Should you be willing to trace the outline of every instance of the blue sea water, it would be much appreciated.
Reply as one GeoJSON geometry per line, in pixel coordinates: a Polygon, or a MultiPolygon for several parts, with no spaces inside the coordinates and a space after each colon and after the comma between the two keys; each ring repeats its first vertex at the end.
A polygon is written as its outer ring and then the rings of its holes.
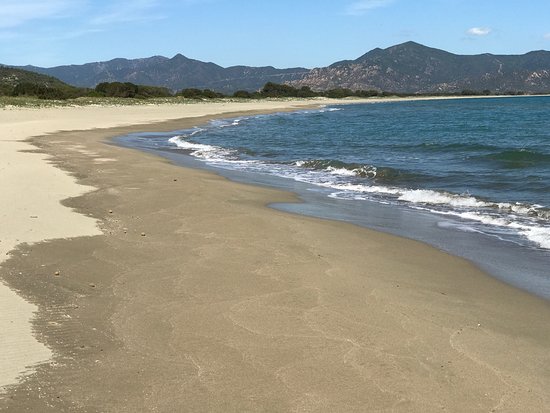
{"type": "Polygon", "coordinates": [[[118,140],[123,144],[159,152],[176,160],[180,156],[192,157],[234,179],[276,186],[297,191],[306,202],[301,205],[278,206],[286,210],[348,221],[424,241],[450,252],[468,258],[501,279],[545,297],[550,298],[550,97],[521,97],[507,98],[411,101],[347,105],[295,112],[225,119],[170,134],[134,134],[118,140]]]}

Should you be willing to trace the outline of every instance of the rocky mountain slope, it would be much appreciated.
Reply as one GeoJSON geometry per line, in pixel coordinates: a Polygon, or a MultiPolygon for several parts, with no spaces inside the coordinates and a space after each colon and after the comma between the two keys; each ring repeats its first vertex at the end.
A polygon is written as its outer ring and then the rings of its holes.
{"type": "Polygon", "coordinates": [[[463,90],[488,91],[499,93],[505,93],[509,91],[520,91],[532,93],[550,92],[550,51],[536,51],[521,55],[457,55],[411,42],[408,42],[385,49],[374,49],[355,60],[338,62],[324,68],[313,69],[301,79],[291,82],[292,86],[308,86],[316,90],[323,90],[339,87],[367,90],[372,89],[405,93],[455,93],[463,90]]]}

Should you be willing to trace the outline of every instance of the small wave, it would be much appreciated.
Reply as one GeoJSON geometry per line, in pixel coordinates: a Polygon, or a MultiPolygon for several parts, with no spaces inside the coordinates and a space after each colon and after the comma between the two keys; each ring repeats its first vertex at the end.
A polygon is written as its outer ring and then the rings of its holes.
{"type": "Polygon", "coordinates": [[[542,205],[529,205],[521,203],[496,203],[495,206],[502,211],[506,212],[510,214],[516,214],[523,215],[542,220],[550,221],[550,210],[542,205]]]}
{"type": "Polygon", "coordinates": [[[454,207],[485,207],[489,205],[487,203],[469,195],[460,195],[430,190],[406,190],[400,195],[399,200],[409,202],[415,203],[447,205],[454,207]]]}
{"type": "Polygon", "coordinates": [[[330,160],[323,159],[319,160],[312,160],[298,161],[294,163],[296,166],[308,169],[327,171],[336,175],[351,176],[355,176],[367,178],[375,178],[377,175],[377,168],[370,165],[363,165],[352,163],[348,163],[336,160],[330,160]]]}
{"type": "Polygon", "coordinates": [[[437,226],[441,228],[445,228],[456,229],[462,231],[462,232],[479,233],[480,231],[476,229],[471,226],[460,223],[443,221],[437,223],[437,226]]]}
{"type": "Polygon", "coordinates": [[[522,168],[546,164],[550,164],[550,154],[539,152],[534,150],[522,149],[510,149],[495,153],[491,153],[480,158],[500,162],[504,167],[513,168],[522,168]]]}
{"type": "Polygon", "coordinates": [[[412,148],[424,150],[424,151],[437,152],[441,151],[446,153],[454,151],[469,152],[484,151],[488,151],[495,150],[497,147],[490,145],[475,143],[457,142],[453,143],[425,142],[417,145],[407,146],[401,146],[404,148],[412,148]]]}
{"type": "Polygon", "coordinates": [[[220,129],[224,128],[240,126],[242,122],[250,118],[248,117],[240,117],[242,118],[237,118],[231,119],[233,118],[225,119],[215,119],[210,121],[207,128],[211,129],[212,128],[220,128],[220,129]]]}
{"type": "MultiPolygon", "coordinates": [[[[518,221],[506,216],[492,216],[481,212],[473,211],[471,212],[461,212],[463,213],[450,212],[454,215],[466,219],[479,222],[485,225],[489,225],[495,227],[499,227],[513,230],[539,247],[546,249],[550,249],[550,227],[538,225],[536,223],[525,221],[518,221]]],[[[438,211],[432,211],[437,213],[438,211]]]]}
{"type": "Polygon", "coordinates": [[[320,113],[333,112],[342,111],[343,109],[344,108],[334,107],[330,107],[325,105],[321,105],[319,108],[315,109],[306,109],[289,112],[286,112],[276,113],[273,115],[284,115],[288,116],[304,114],[313,114],[320,113]]]}
{"type": "MultiPolygon", "coordinates": [[[[546,249],[550,249],[550,227],[526,220],[516,220],[508,216],[497,216],[479,211],[460,212],[456,210],[451,210],[445,211],[434,209],[422,208],[432,213],[455,216],[468,221],[475,222],[494,228],[500,228],[504,231],[511,231],[528,240],[539,248],[546,249]]],[[[461,230],[466,230],[470,232],[477,232],[486,233],[486,231],[471,227],[461,226],[461,224],[451,224],[454,226],[459,226],[461,230]]],[[[505,240],[494,231],[489,231],[490,235],[496,236],[500,239],[505,240]]]]}
{"type": "Polygon", "coordinates": [[[468,194],[454,194],[442,191],[424,190],[403,190],[398,199],[400,200],[417,204],[436,205],[443,205],[455,208],[480,208],[497,211],[501,214],[520,216],[539,219],[545,221],[550,221],[550,210],[540,205],[531,205],[520,203],[499,203],[483,200],[468,194]]]}
{"type": "Polygon", "coordinates": [[[223,123],[219,125],[218,126],[218,127],[223,128],[228,127],[239,126],[241,121],[241,119],[236,119],[231,122],[223,123]]]}
{"type": "Polygon", "coordinates": [[[550,228],[540,228],[534,227],[532,228],[527,228],[520,231],[524,236],[541,247],[546,249],[550,249],[550,228]]]}
{"type": "Polygon", "coordinates": [[[328,183],[321,183],[320,186],[328,187],[339,190],[341,192],[336,192],[332,194],[333,197],[337,197],[341,196],[345,199],[345,194],[349,193],[349,191],[369,194],[394,195],[398,195],[402,192],[398,189],[385,186],[371,185],[367,185],[347,183],[340,184],[328,183]]]}
{"type": "Polygon", "coordinates": [[[330,198],[360,200],[377,200],[378,195],[386,198],[393,199],[397,202],[403,202],[416,209],[425,210],[432,213],[454,216],[488,226],[502,228],[519,234],[541,248],[550,249],[550,213],[547,209],[540,206],[517,203],[495,203],[482,200],[468,194],[462,195],[430,190],[416,190],[374,185],[349,184],[339,184],[323,183],[322,186],[329,187],[336,190],[330,194],[330,198]]]}
{"type": "Polygon", "coordinates": [[[211,145],[201,144],[190,142],[185,139],[185,135],[178,136],[175,136],[169,139],[169,142],[175,144],[178,148],[189,151],[190,155],[195,156],[210,161],[216,161],[229,160],[235,157],[236,151],[231,150],[211,145]]]}
{"type": "Polygon", "coordinates": [[[188,139],[202,132],[206,131],[206,129],[198,127],[185,131],[181,135],[177,135],[172,138],[169,139],[169,142],[172,142],[172,139],[188,139]]]}
{"type": "Polygon", "coordinates": [[[387,167],[379,167],[367,164],[349,163],[337,160],[325,159],[320,159],[318,160],[303,160],[294,162],[294,165],[303,168],[319,171],[325,171],[334,175],[347,176],[352,176],[374,180],[378,182],[382,181],[386,182],[390,182],[403,179],[412,179],[413,175],[409,173],[405,173],[396,169],[387,167]]]}

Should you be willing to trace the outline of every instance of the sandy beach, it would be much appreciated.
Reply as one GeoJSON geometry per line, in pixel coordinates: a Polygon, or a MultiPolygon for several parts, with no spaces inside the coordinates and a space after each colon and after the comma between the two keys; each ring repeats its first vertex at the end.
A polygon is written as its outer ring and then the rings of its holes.
{"type": "Polygon", "coordinates": [[[423,244],[342,223],[291,215],[265,207],[268,203],[297,201],[293,194],[231,182],[212,173],[175,166],[161,158],[108,144],[110,138],[133,131],[168,131],[199,125],[219,115],[288,110],[331,101],[263,101],[259,102],[121,107],[95,107],[0,110],[0,281],[0,387],[0,411],[75,412],[226,412],[230,411],[325,412],[382,411],[427,412],[545,411],[550,404],[550,358],[549,303],[495,280],[468,263],[423,244]]]}
{"type": "MultiPolygon", "coordinates": [[[[95,188],[76,184],[74,179],[65,172],[52,166],[48,154],[43,154],[25,140],[31,137],[63,130],[101,128],[123,125],[131,125],[187,117],[214,115],[235,110],[230,104],[221,103],[215,105],[198,103],[187,105],[151,105],[120,107],[65,107],[32,109],[0,108],[1,155],[0,160],[0,186],[2,190],[0,220],[0,264],[11,250],[20,243],[34,243],[49,239],[102,234],[96,220],[74,212],[59,203],[63,199],[80,195],[95,188]]],[[[5,332],[0,337],[0,387],[15,383],[25,369],[50,357],[51,351],[33,337],[30,321],[37,308],[20,298],[11,290],[0,283],[0,331],[5,332]]],[[[286,102],[262,102],[253,104],[245,103],[236,104],[240,110],[279,110],[295,104],[286,102]]],[[[86,155],[91,155],[76,143],[74,149],[86,155]]],[[[294,103],[298,106],[311,105],[309,101],[294,103]]]]}

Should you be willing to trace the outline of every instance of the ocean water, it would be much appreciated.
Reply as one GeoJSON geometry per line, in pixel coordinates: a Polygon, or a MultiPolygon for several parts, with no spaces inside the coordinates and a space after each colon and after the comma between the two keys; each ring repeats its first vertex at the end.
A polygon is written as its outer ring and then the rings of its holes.
{"type": "Polygon", "coordinates": [[[418,101],[347,105],[295,112],[224,119],[173,133],[135,134],[119,139],[120,143],[160,153],[176,161],[191,157],[202,165],[237,180],[274,186],[295,191],[305,200],[304,204],[276,206],[289,211],[348,221],[427,242],[448,252],[468,258],[497,277],[542,296],[550,298],[550,97],[520,97],[505,98],[418,101]]]}

